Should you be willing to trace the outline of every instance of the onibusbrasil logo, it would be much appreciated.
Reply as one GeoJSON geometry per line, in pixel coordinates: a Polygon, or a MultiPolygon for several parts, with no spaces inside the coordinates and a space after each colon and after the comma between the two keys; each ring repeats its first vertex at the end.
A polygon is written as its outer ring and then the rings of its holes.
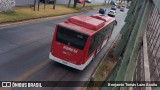
{"type": "Polygon", "coordinates": [[[29,83],[23,82],[25,83],[17,82],[2,82],[2,87],[42,87],[41,83],[29,83]]]}

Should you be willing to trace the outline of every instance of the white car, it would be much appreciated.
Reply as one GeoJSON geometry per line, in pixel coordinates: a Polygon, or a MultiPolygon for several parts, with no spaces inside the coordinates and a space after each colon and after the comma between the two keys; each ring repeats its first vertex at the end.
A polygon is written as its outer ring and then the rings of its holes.
{"type": "Polygon", "coordinates": [[[116,13],[116,11],[114,10],[110,10],[108,14],[108,16],[115,17],[116,13]]]}
{"type": "Polygon", "coordinates": [[[91,3],[93,1],[91,0],[86,0],[87,3],[91,3]]]}

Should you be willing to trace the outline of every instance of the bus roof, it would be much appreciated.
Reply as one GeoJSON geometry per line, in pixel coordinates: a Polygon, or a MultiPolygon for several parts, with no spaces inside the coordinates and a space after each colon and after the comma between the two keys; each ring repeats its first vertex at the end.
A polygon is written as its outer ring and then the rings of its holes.
{"type": "Polygon", "coordinates": [[[115,20],[116,19],[108,16],[103,16],[100,14],[94,14],[96,15],[89,16],[81,15],[75,16],[68,18],[68,20],[64,22],[60,23],[60,25],[70,28],[83,33],[87,34],[91,36],[95,33],[100,30],[100,28],[104,27],[105,26],[115,20]]]}
{"type": "Polygon", "coordinates": [[[101,20],[88,16],[82,15],[78,15],[80,16],[74,16],[69,18],[68,21],[74,24],[87,28],[92,30],[96,30],[95,31],[99,29],[105,25],[105,22],[101,20]]]}

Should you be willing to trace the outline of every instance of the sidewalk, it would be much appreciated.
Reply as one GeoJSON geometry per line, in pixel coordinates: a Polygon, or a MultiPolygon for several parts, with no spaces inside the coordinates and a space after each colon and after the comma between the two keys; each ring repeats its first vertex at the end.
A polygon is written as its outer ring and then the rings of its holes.
{"type": "MultiPolygon", "coordinates": [[[[46,5],[46,7],[44,10],[44,5],[40,5],[40,9],[39,11],[35,10],[37,11],[33,11],[33,8],[25,7],[16,7],[14,12],[2,13],[0,13],[0,24],[4,23],[13,22],[22,21],[34,19],[40,18],[51,17],[63,15],[75,13],[84,11],[82,9],[82,5],[77,5],[77,8],[68,8],[67,5],[56,5],[56,9],[53,9],[53,5],[46,5]]],[[[86,9],[92,9],[92,7],[96,6],[100,6],[100,4],[88,4],[87,6],[86,4],[86,9]]],[[[36,8],[37,10],[37,7],[36,8]]]]}

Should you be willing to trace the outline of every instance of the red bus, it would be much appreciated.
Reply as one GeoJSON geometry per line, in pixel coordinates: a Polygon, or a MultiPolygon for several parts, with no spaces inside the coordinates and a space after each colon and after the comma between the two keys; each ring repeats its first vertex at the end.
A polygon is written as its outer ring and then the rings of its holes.
{"type": "Polygon", "coordinates": [[[103,16],[100,14],[94,14],[96,15],[88,16],[82,15],[74,16],[69,18],[65,21],[56,25],[56,27],[54,33],[49,57],[50,59],[60,63],[79,70],[83,70],[93,59],[97,54],[104,46],[107,42],[111,35],[114,27],[115,21],[116,23],[115,18],[114,18],[107,16],[103,16]]]}

